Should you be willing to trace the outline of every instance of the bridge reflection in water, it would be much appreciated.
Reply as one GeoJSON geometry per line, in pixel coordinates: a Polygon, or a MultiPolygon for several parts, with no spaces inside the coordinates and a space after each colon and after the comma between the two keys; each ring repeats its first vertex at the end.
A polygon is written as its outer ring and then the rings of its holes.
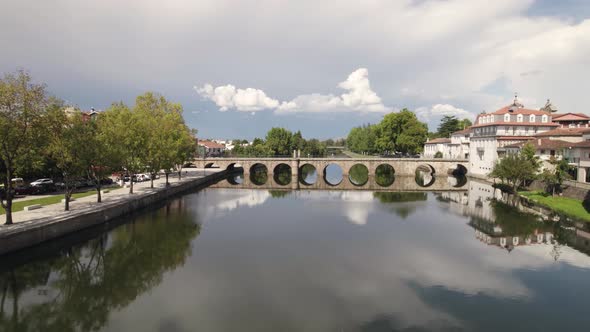
{"type": "Polygon", "coordinates": [[[285,190],[352,190],[406,192],[414,192],[467,191],[467,181],[465,176],[435,176],[427,169],[417,169],[414,176],[395,176],[393,170],[385,165],[381,168],[377,168],[375,175],[370,175],[365,167],[352,167],[348,175],[343,175],[341,171],[327,167],[322,175],[318,174],[315,168],[303,166],[300,171],[298,177],[291,174],[290,168],[276,169],[270,175],[265,165],[251,170],[249,174],[237,171],[225,181],[218,182],[210,187],[218,188],[285,190]]]}

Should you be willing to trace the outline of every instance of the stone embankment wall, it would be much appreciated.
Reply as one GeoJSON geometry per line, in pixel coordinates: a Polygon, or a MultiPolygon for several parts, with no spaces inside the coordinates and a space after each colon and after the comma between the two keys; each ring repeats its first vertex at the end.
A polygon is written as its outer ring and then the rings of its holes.
{"type": "Polygon", "coordinates": [[[99,206],[76,211],[61,217],[51,217],[22,222],[7,226],[0,227],[0,255],[29,247],[73,233],[114,219],[131,213],[135,211],[155,205],[172,197],[197,189],[201,188],[225,178],[228,174],[225,170],[201,178],[179,183],[175,183],[168,187],[135,194],[124,200],[103,203],[99,206]]]}
{"type": "MultiPolygon", "coordinates": [[[[564,189],[562,194],[563,196],[580,200],[585,200],[590,199],[590,184],[576,182],[574,181],[564,181],[564,189]]],[[[530,190],[538,190],[542,191],[545,190],[545,186],[543,182],[538,180],[534,180],[529,187],[530,190]]]]}

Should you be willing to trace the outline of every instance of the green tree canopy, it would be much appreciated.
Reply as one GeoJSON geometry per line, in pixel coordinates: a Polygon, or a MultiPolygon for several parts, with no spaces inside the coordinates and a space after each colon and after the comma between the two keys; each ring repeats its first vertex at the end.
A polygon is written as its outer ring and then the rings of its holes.
{"type": "Polygon", "coordinates": [[[376,146],[380,153],[397,151],[404,153],[416,153],[422,151],[423,146],[427,139],[428,131],[426,124],[419,121],[414,113],[404,108],[401,112],[387,114],[384,118],[378,125],[378,132],[376,146]]]}

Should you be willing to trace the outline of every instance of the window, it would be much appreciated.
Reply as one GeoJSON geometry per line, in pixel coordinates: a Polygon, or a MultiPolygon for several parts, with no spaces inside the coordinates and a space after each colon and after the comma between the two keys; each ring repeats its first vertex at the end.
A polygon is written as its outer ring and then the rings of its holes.
{"type": "Polygon", "coordinates": [[[548,121],[548,117],[547,115],[543,115],[542,118],[542,123],[547,123],[548,121]]]}
{"type": "Polygon", "coordinates": [[[534,122],[536,121],[534,113],[533,115],[532,113],[529,117],[529,122],[534,122]]]}
{"type": "Polygon", "coordinates": [[[510,122],[510,113],[509,115],[508,113],[504,115],[504,122],[510,122]]]}
{"type": "Polygon", "coordinates": [[[543,149],[541,149],[540,152],[541,156],[543,154],[545,154],[545,150],[543,149]]]}
{"type": "Polygon", "coordinates": [[[550,150],[550,154],[551,156],[555,156],[555,150],[550,150]]]}
{"type": "Polygon", "coordinates": [[[517,117],[517,122],[523,122],[523,116],[522,114],[518,114],[517,117]]]}

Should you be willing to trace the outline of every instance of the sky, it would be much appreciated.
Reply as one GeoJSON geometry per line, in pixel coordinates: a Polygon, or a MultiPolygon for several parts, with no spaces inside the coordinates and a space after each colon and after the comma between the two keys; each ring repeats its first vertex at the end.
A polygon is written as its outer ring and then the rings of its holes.
{"type": "Polygon", "coordinates": [[[345,137],[352,126],[378,122],[385,114],[409,108],[434,131],[443,115],[474,119],[481,111],[493,111],[510,103],[516,92],[526,108],[540,108],[550,98],[560,112],[589,112],[590,58],[590,0],[367,0],[363,1],[199,0],[129,0],[75,1],[0,0],[0,73],[9,73],[21,68],[30,72],[35,81],[46,83],[51,93],[83,109],[107,109],[112,102],[121,101],[132,105],[136,96],[151,90],[183,105],[187,124],[199,130],[200,137],[225,139],[262,137],[273,125],[301,131],[305,137],[330,138],[345,137]]]}

